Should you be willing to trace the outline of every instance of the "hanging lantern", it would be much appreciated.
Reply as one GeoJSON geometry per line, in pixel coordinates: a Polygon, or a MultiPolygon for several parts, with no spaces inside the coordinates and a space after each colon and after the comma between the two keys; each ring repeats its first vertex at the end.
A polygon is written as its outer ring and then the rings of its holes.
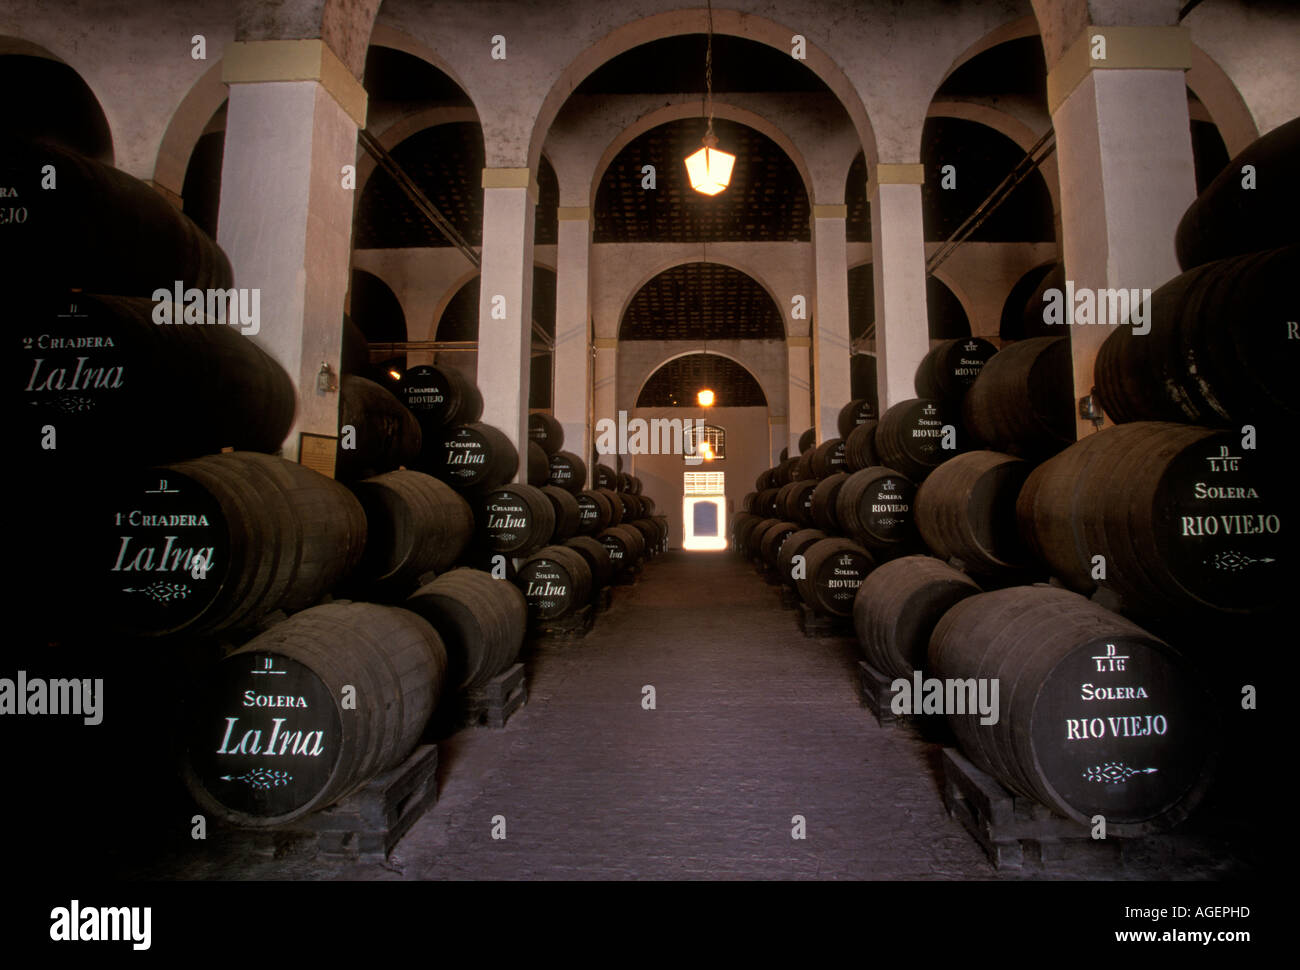
{"type": "Polygon", "coordinates": [[[694,190],[705,195],[713,196],[727,188],[737,156],[717,149],[717,138],[710,131],[703,139],[703,147],[685,159],[690,184],[694,190]]]}

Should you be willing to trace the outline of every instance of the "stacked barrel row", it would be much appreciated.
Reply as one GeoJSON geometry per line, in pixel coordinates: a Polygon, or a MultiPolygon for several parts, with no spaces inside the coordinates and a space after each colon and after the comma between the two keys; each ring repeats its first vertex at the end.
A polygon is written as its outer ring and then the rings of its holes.
{"type": "Polygon", "coordinates": [[[874,449],[875,411],[871,402],[856,399],[843,406],[837,419],[840,436],[816,445],[810,433],[801,434],[799,454],[758,475],[755,490],[744,497],[743,510],[731,518],[732,547],[767,576],[769,582],[787,587],[814,614],[842,618],[850,617],[857,586],[877,563],[905,552],[915,540],[910,511],[914,488],[904,475],[881,464],[874,449]]]}
{"type": "MultiPolygon", "coordinates": [[[[24,425],[18,447],[30,448],[18,538],[32,595],[21,595],[30,631],[20,624],[17,650],[54,643],[108,674],[124,706],[107,734],[119,750],[156,742],[159,723],[189,726],[164,733],[197,801],[231,821],[261,825],[290,820],[336,801],[409,756],[441,698],[483,683],[514,662],[523,640],[527,612],[519,590],[478,571],[452,569],[474,521],[466,500],[433,476],[397,468],[418,450],[420,428],[388,391],[347,373],[340,383],[339,481],[277,455],[296,415],[296,391],[289,375],[258,344],[278,323],[261,315],[256,291],[236,292],[228,258],[213,241],[144,182],[56,146],[4,139],[1,182],[25,201],[21,229],[6,227],[6,251],[27,265],[15,315],[21,351],[10,374],[24,425]],[[91,564],[77,611],[67,609],[66,552],[75,547],[79,564],[91,564]],[[409,608],[331,599],[369,591],[409,608]],[[40,191],[38,180],[56,171],[59,191],[40,191]]],[[[171,772],[161,759],[158,777],[135,782],[163,788],[171,772]]]]}
{"type": "MultiPolygon", "coordinates": [[[[922,712],[922,683],[1001,686],[1000,716],[985,716],[972,692],[962,714],[948,708],[948,721],[966,756],[1009,788],[1085,825],[1101,814],[1116,835],[1166,828],[1191,813],[1211,783],[1229,714],[1239,723],[1241,682],[1252,681],[1250,652],[1223,653],[1225,643],[1246,644],[1273,636],[1300,571],[1283,533],[1284,504],[1293,482],[1284,433],[1300,409],[1300,394],[1290,376],[1298,350],[1288,285],[1300,266],[1295,213],[1299,193],[1288,175],[1300,160],[1300,121],[1292,121],[1248,147],[1194,203],[1179,226],[1176,243],[1184,273],[1163,286],[1104,342],[1095,364],[1096,393],[1108,417],[1119,423],[1047,454],[1020,441],[997,441],[1003,452],[967,451],[949,459],[925,479],[917,498],[917,522],[933,555],[899,558],[876,569],[858,588],[854,623],[865,662],[894,684],[915,684],[913,710],[922,712]],[[1043,571],[1054,583],[982,591],[1008,581],[1007,568],[1019,561],[1043,571]],[[1259,194],[1242,184],[1242,171],[1268,171],[1269,188],[1259,194]]],[[[1009,424],[1015,411],[982,391],[983,374],[963,403],[963,416],[1004,413],[993,423],[1009,424]]],[[[966,428],[994,442],[983,423],[968,420],[966,428]]],[[[1005,349],[986,364],[984,376],[1009,352],[1005,349]]],[[[1060,385],[1072,386],[1067,372],[1057,365],[1060,385]]]]}
{"type": "Polygon", "coordinates": [[[515,578],[527,599],[530,617],[535,625],[544,626],[574,615],[590,604],[599,609],[608,601],[609,587],[633,582],[644,563],[666,549],[668,529],[666,516],[656,515],[653,498],[643,494],[641,480],[598,464],[592,471],[597,487],[565,496],[566,518],[572,526],[554,532],[550,539],[533,549],[519,567],[515,578]]]}

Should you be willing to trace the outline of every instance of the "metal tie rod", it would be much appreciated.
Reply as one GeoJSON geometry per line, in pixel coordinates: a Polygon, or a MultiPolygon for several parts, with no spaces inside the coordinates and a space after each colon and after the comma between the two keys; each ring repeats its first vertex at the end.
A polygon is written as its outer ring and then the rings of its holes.
{"type": "Polygon", "coordinates": [[[1028,151],[1012,170],[977,208],[959,225],[950,238],[941,245],[927,260],[926,270],[929,275],[949,257],[963,241],[982,225],[1024,180],[1038,168],[1055,149],[1055,131],[1049,128],[1028,151]],[[1041,156],[1035,158],[1041,150],[1041,156]]]}
{"type": "Polygon", "coordinates": [[[448,241],[459,250],[477,268],[481,268],[481,258],[458,231],[446,218],[376,139],[365,129],[358,131],[358,140],[363,148],[390,177],[422,214],[426,216],[448,241]]]}

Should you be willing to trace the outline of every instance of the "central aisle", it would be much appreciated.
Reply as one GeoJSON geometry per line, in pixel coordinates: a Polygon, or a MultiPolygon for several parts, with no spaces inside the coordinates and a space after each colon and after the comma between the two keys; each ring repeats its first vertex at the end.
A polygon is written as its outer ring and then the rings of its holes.
{"type": "Polygon", "coordinates": [[[881,729],[858,702],[852,641],[804,638],[792,612],[780,609],[776,592],[733,554],[673,552],[649,564],[636,587],[615,589],[613,606],[582,641],[542,644],[530,658],[530,702],[500,731],[465,731],[442,745],[444,786],[440,800],[395,849],[394,860],[409,878],[853,878],[862,879],[985,878],[995,875],[974,843],[942,807],[927,745],[903,729],[881,729]],[[492,839],[493,816],[505,817],[506,839],[492,839]],[[806,839],[792,839],[794,815],[805,818],[806,839]],[[645,686],[655,690],[656,710],[641,706],[645,686]]]}

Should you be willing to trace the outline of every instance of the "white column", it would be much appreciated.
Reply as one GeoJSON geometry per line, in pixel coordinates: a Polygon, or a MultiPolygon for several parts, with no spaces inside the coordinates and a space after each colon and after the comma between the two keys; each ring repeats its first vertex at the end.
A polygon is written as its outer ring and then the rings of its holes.
{"type": "MultiPolygon", "coordinates": [[[[595,349],[593,372],[592,425],[594,427],[603,419],[608,419],[617,423],[617,338],[598,337],[594,339],[595,349]]],[[[616,467],[617,461],[614,455],[600,456],[601,462],[612,468],[616,467]]],[[[591,451],[590,437],[583,453],[591,451]]],[[[635,401],[630,401],[630,405],[635,407],[635,401]]]]}
{"type": "Polygon", "coordinates": [[[484,208],[477,369],[477,382],[484,399],[483,422],[501,429],[518,449],[520,465],[515,480],[527,481],[527,425],[532,333],[531,318],[534,222],[536,189],[529,169],[489,168],[483,170],[484,208]]]}
{"type": "Polygon", "coordinates": [[[790,431],[787,416],[769,409],[768,415],[769,437],[769,464],[772,468],[779,463],[782,450],[787,449],[787,457],[790,457],[792,450],[789,445],[790,431]]]}
{"type": "Polygon", "coordinates": [[[924,170],[921,164],[881,164],[876,166],[875,176],[867,185],[871,204],[878,396],[881,413],[901,401],[915,397],[914,378],[917,367],[929,349],[924,238],[921,197],[924,170]]]}
{"type": "Polygon", "coordinates": [[[788,369],[787,373],[788,395],[788,415],[786,419],[786,441],[776,448],[777,455],[783,447],[788,448],[788,457],[799,457],[798,441],[801,434],[813,424],[811,405],[811,391],[808,379],[811,338],[804,336],[789,336],[787,340],[788,369]]]}
{"type": "Polygon", "coordinates": [[[348,284],[354,193],[342,186],[343,166],[355,163],[357,130],[365,122],[366,92],[320,40],[233,43],[226,48],[222,74],[230,89],[223,165],[218,241],[233,263],[236,287],[259,290],[259,331],[253,338],[284,367],[298,389],[298,409],[283,448],[284,457],[299,460],[299,432],[336,436],[338,432],[338,390],[318,391],[318,375],[323,363],[339,374],[343,308],[348,284]]]}
{"type": "Polygon", "coordinates": [[[588,456],[593,438],[591,413],[593,365],[591,348],[589,282],[590,256],[590,208],[582,207],[559,207],[557,262],[556,323],[553,390],[554,415],[563,428],[566,449],[582,456],[588,456]]]}
{"type": "Polygon", "coordinates": [[[836,421],[839,411],[851,398],[850,365],[850,346],[847,249],[845,225],[848,207],[841,205],[813,205],[813,241],[816,275],[816,303],[812,333],[812,348],[814,372],[814,397],[813,422],[818,443],[838,435],[836,421]]]}
{"type": "MultiPolygon", "coordinates": [[[[1062,245],[1067,278],[1076,289],[1155,289],[1179,273],[1174,244],[1176,225],[1196,195],[1195,179],[1183,67],[1190,66],[1190,38],[1181,27],[1088,27],[1049,75],[1049,98],[1057,138],[1061,197],[1062,245]],[[1097,36],[1106,38],[1106,60],[1093,59],[1097,36]]],[[[1113,329],[1107,325],[1068,326],[1073,360],[1075,402],[1090,393],[1097,350],[1113,329]]],[[[1075,408],[1078,435],[1094,431],[1092,423],[1080,418],[1075,408]]]]}

